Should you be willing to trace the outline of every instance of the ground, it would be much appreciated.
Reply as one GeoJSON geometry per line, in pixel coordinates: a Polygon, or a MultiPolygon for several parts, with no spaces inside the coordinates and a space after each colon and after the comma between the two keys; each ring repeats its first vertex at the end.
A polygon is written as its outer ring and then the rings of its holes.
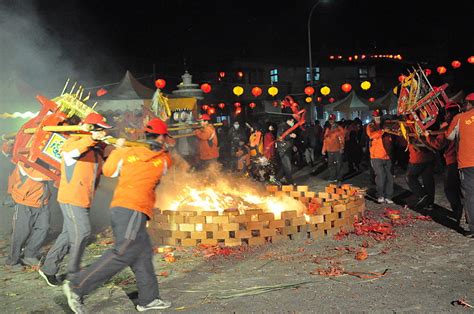
{"type": "MultiPolygon", "coordinates": [[[[393,232],[382,234],[365,232],[315,240],[289,240],[257,247],[226,250],[206,249],[178,249],[174,252],[176,262],[166,262],[162,253],[156,253],[154,260],[162,298],[173,301],[173,306],[164,312],[202,313],[217,312],[350,312],[354,311],[387,312],[466,312],[474,309],[456,302],[463,299],[468,305],[474,305],[474,275],[472,271],[474,262],[474,241],[466,238],[454,228],[442,190],[442,176],[437,176],[437,208],[432,212],[415,212],[403,206],[408,195],[403,175],[397,175],[396,200],[398,204],[389,207],[400,212],[400,219],[393,221],[387,217],[386,207],[367,200],[367,217],[378,223],[388,223],[393,232]]],[[[0,313],[53,313],[70,312],[61,288],[52,288],[46,285],[35,270],[30,268],[14,273],[0,265],[0,313]]],[[[131,271],[127,269],[117,275],[85,300],[87,311],[101,313],[126,313],[135,311],[136,286],[131,271]]],[[[87,249],[83,265],[88,264],[100,255],[102,251],[111,246],[110,230],[105,229],[87,249]]],[[[312,190],[323,190],[325,173],[310,177],[308,169],[302,169],[296,177],[298,183],[310,185],[312,190]]],[[[349,183],[364,187],[370,187],[368,171],[348,179],[349,183]]],[[[0,254],[5,256],[8,246],[6,237],[0,242],[0,254]]]]}

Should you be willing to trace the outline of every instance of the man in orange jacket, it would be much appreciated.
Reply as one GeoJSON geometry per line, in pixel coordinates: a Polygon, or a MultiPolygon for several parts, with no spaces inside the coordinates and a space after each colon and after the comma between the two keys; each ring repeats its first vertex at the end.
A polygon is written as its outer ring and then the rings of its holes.
{"type": "Polygon", "coordinates": [[[199,139],[199,146],[200,162],[199,169],[204,169],[208,167],[211,162],[216,161],[219,156],[219,152],[218,141],[216,131],[213,125],[208,123],[211,119],[208,114],[202,114],[200,120],[201,128],[194,131],[195,136],[199,139]]]}
{"type": "Polygon", "coordinates": [[[373,113],[373,117],[374,121],[367,126],[367,134],[370,140],[369,148],[370,152],[371,164],[375,174],[375,179],[377,194],[377,199],[378,203],[382,203],[393,204],[392,198],[393,194],[393,177],[391,173],[391,161],[389,155],[391,141],[391,137],[386,135],[381,125],[381,114],[379,110],[375,110],[373,113]]]}
{"type": "Polygon", "coordinates": [[[345,138],[345,134],[343,128],[336,124],[336,117],[333,113],[329,117],[329,127],[325,131],[323,138],[323,143],[322,154],[326,155],[327,152],[329,175],[329,180],[332,182],[337,182],[338,185],[342,184],[343,176],[343,158],[345,138]]]}
{"type": "Polygon", "coordinates": [[[39,251],[43,243],[46,238],[49,227],[49,218],[50,214],[48,206],[48,202],[51,195],[48,184],[51,179],[33,168],[26,165],[19,161],[9,179],[9,191],[15,203],[15,211],[13,217],[11,243],[11,248],[7,260],[6,265],[16,269],[21,266],[20,262],[26,265],[34,266],[39,264],[39,251]],[[22,249],[24,249],[24,256],[20,259],[22,249]]]}
{"type": "Polygon", "coordinates": [[[74,276],[80,269],[81,259],[91,232],[91,227],[89,217],[89,212],[101,172],[103,160],[103,151],[100,145],[100,139],[105,137],[106,133],[100,129],[111,128],[102,116],[96,113],[91,113],[83,120],[83,124],[93,124],[97,129],[88,136],[80,137],[72,136],[67,139],[62,148],[61,175],[57,199],[63,215],[63,226],[62,231],[49,251],[43,264],[38,271],[49,286],[56,286],[60,284],[56,276],[60,264],[65,256],[69,251],[69,260],[67,269],[69,278],[74,276]]]}
{"type": "Polygon", "coordinates": [[[457,161],[460,172],[461,186],[464,196],[465,202],[464,207],[469,226],[469,230],[466,236],[470,238],[474,238],[474,153],[473,155],[474,147],[474,93],[469,93],[465,99],[466,103],[465,108],[465,112],[460,114],[456,115],[450,124],[447,133],[447,140],[456,140],[458,144],[457,161]]]}
{"type": "Polygon", "coordinates": [[[164,309],[171,306],[171,302],[162,300],[159,295],[158,284],[152,261],[153,253],[152,245],[146,229],[146,222],[153,218],[153,211],[155,200],[155,189],[171,164],[171,159],[165,145],[166,138],[168,135],[167,124],[156,118],[149,121],[145,129],[146,141],[150,141],[151,147],[135,147],[121,148],[125,140],[121,139],[116,144],[118,148],[111,153],[104,165],[103,174],[110,177],[118,177],[118,183],[111,202],[112,226],[115,240],[114,248],[107,251],[89,267],[81,272],[69,282],[66,281],[63,287],[70,307],[75,313],[83,313],[83,296],[88,294],[126,267],[130,266],[135,275],[138,288],[138,300],[137,311],[144,311],[154,309],[164,309]]]}

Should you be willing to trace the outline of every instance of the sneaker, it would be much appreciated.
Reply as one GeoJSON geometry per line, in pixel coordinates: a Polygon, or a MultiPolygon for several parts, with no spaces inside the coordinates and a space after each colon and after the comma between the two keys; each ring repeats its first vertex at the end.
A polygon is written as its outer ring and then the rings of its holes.
{"type": "Polygon", "coordinates": [[[48,275],[44,273],[41,269],[38,269],[38,272],[40,275],[46,282],[49,286],[54,287],[60,286],[60,282],[58,280],[55,275],[48,275]]]}
{"type": "Polygon", "coordinates": [[[22,259],[22,263],[25,265],[30,266],[38,266],[40,262],[36,257],[26,257],[22,259]]]}
{"type": "Polygon", "coordinates": [[[172,306],[170,301],[165,301],[159,298],[155,299],[155,300],[144,306],[138,305],[136,307],[137,311],[141,312],[154,309],[166,309],[172,306]]]}
{"type": "Polygon", "coordinates": [[[377,200],[378,203],[380,204],[384,203],[385,199],[384,197],[379,197],[377,200]]]}
{"type": "Polygon", "coordinates": [[[434,205],[433,204],[429,204],[425,206],[425,209],[428,211],[432,211],[434,209],[434,205]]]}
{"type": "Polygon", "coordinates": [[[68,304],[70,308],[74,313],[79,314],[85,313],[85,310],[82,298],[71,289],[69,281],[65,281],[63,285],[63,291],[67,298],[68,304]]]}
{"type": "Polygon", "coordinates": [[[472,239],[474,239],[474,231],[468,231],[465,233],[465,237],[472,239]]]}
{"type": "Polygon", "coordinates": [[[24,269],[23,265],[19,263],[14,264],[10,264],[6,263],[5,265],[6,269],[10,271],[11,272],[16,272],[23,271],[24,269]]]}
{"type": "Polygon", "coordinates": [[[388,204],[394,204],[394,203],[391,199],[385,198],[385,203],[388,204]]]}
{"type": "Polygon", "coordinates": [[[415,205],[415,208],[418,209],[423,208],[425,204],[428,199],[428,195],[425,195],[419,199],[415,205]]]}

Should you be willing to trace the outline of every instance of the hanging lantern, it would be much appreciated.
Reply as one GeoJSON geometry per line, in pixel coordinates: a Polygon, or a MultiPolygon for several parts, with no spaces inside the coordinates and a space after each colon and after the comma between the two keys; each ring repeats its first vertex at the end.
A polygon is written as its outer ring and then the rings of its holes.
{"type": "Polygon", "coordinates": [[[238,96],[242,95],[244,91],[243,87],[239,86],[235,86],[233,89],[233,93],[237,96],[238,96]]]}
{"type": "Polygon", "coordinates": [[[352,88],[351,84],[347,83],[346,83],[342,85],[341,88],[343,92],[348,93],[350,92],[352,88]]]}
{"type": "Polygon", "coordinates": [[[226,73],[221,71],[220,73],[219,71],[219,76],[220,78],[224,78],[226,74],[226,73]]]}
{"type": "Polygon", "coordinates": [[[239,107],[241,107],[241,103],[240,102],[236,102],[235,101],[234,106],[238,108],[239,107]]]}
{"type": "Polygon", "coordinates": [[[440,66],[437,68],[437,72],[441,75],[445,74],[447,71],[447,70],[444,66],[440,66]]]}
{"type": "Polygon", "coordinates": [[[241,113],[242,109],[241,107],[237,107],[235,111],[236,116],[237,115],[241,113]]]}
{"type": "Polygon", "coordinates": [[[395,86],[392,91],[393,91],[393,94],[397,95],[398,91],[398,86],[395,86]]]}
{"type": "Polygon", "coordinates": [[[210,84],[206,83],[205,83],[200,86],[202,87],[200,87],[203,92],[206,93],[206,94],[211,92],[212,88],[210,84]]]}
{"type": "Polygon", "coordinates": [[[271,86],[268,90],[268,94],[272,96],[273,97],[278,94],[278,88],[274,86],[271,86]]]}
{"type": "Polygon", "coordinates": [[[360,85],[363,90],[367,90],[371,88],[371,83],[369,81],[365,81],[360,84],[362,85],[360,85]]]}
{"type": "Polygon", "coordinates": [[[254,97],[257,97],[261,95],[262,93],[262,89],[259,87],[253,87],[251,91],[251,92],[254,97]]]}
{"type": "Polygon", "coordinates": [[[307,96],[309,96],[313,95],[315,90],[314,89],[314,88],[310,86],[306,86],[308,87],[305,87],[304,92],[307,96]]]}
{"type": "Polygon", "coordinates": [[[470,56],[469,58],[468,56],[467,62],[471,64],[474,64],[474,56],[470,56]]]}
{"type": "Polygon", "coordinates": [[[322,97],[317,97],[317,102],[321,102],[322,101],[322,97]]]}
{"type": "Polygon", "coordinates": [[[461,62],[457,60],[453,60],[451,64],[454,69],[456,69],[460,67],[461,66],[461,62]]]}
{"type": "Polygon", "coordinates": [[[256,105],[254,102],[250,102],[252,103],[249,103],[249,107],[252,109],[253,109],[257,106],[256,105]]]}
{"type": "Polygon", "coordinates": [[[244,74],[242,71],[238,71],[237,74],[238,77],[241,78],[245,75],[244,74]]]}
{"type": "Polygon", "coordinates": [[[375,98],[373,97],[371,97],[367,100],[370,102],[374,102],[375,100],[375,98]]]}
{"type": "Polygon", "coordinates": [[[398,78],[398,80],[400,83],[404,83],[402,82],[405,80],[406,76],[405,77],[402,73],[398,78]]]}
{"type": "Polygon", "coordinates": [[[208,108],[207,112],[210,116],[211,115],[215,114],[216,110],[215,108],[211,107],[209,108],[208,108]]]}
{"type": "Polygon", "coordinates": [[[311,103],[312,101],[312,97],[306,97],[305,99],[306,103],[311,103]]]}
{"type": "Polygon", "coordinates": [[[331,91],[329,87],[327,86],[325,86],[320,89],[320,93],[325,96],[329,95],[331,91]]]}
{"type": "Polygon", "coordinates": [[[423,71],[425,71],[425,75],[427,76],[431,75],[432,71],[432,70],[428,68],[423,71]]]}
{"type": "Polygon", "coordinates": [[[273,101],[273,104],[272,102],[273,107],[277,107],[278,105],[278,101],[273,101]]]}
{"type": "Polygon", "coordinates": [[[96,94],[99,98],[100,97],[108,93],[109,92],[105,89],[103,88],[99,88],[101,89],[97,90],[96,94]]]}
{"type": "Polygon", "coordinates": [[[156,88],[163,89],[166,85],[166,81],[163,79],[157,79],[155,82],[155,84],[156,88]]]}
{"type": "Polygon", "coordinates": [[[329,97],[329,102],[332,103],[334,103],[335,99],[336,98],[331,97],[330,99],[329,97]]]}
{"type": "Polygon", "coordinates": [[[220,109],[224,109],[225,105],[226,104],[222,102],[218,104],[218,106],[220,109]]]}
{"type": "Polygon", "coordinates": [[[209,109],[209,105],[205,104],[204,105],[203,104],[201,108],[203,109],[201,110],[207,111],[209,109]]]}

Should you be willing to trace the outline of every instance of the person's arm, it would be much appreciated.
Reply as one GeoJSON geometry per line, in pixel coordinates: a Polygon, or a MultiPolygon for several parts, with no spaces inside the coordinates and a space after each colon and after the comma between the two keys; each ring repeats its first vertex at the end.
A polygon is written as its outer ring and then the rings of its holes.
{"type": "Polygon", "coordinates": [[[17,166],[19,171],[22,176],[26,176],[30,178],[31,180],[39,182],[44,181],[51,181],[52,179],[39,171],[31,167],[26,167],[22,162],[18,162],[17,166]]]}
{"type": "Polygon", "coordinates": [[[107,159],[104,163],[102,168],[102,172],[105,176],[110,177],[117,177],[120,173],[124,160],[123,161],[124,151],[128,149],[126,148],[117,148],[111,152],[107,159]]]}
{"type": "Polygon", "coordinates": [[[449,126],[447,131],[446,132],[446,139],[451,141],[455,139],[458,136],[459,132],[460,114],[459,114],[454,117],[449,126]]]}
{"type": "Polygon", "coordinates": [[[82,137],[74,136],[70,136],[66,141],[61,149],[61,153],[67,166],[73,165],[77,160],[76,158],[80,156],[87,151],[92,147],[100,143],[91,135],[89,136],[80,136],[82,137]]]}
{"type": "Polygon", "coordinates": [[[373,125],[368,125],[367,128],[367,134],[370,140],[371,139],[377,139],[382,137],[384,133],[384,131],[382,130],[375,130],[373,129],[373,125]]]}
{"type": "Polygon", "coordinates": [[[210,138],[211,134],[211,130],[207,127],[200,129],[196,129],[194,132],[195,136],[202,140],[208,140],[210,138]]]}

